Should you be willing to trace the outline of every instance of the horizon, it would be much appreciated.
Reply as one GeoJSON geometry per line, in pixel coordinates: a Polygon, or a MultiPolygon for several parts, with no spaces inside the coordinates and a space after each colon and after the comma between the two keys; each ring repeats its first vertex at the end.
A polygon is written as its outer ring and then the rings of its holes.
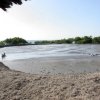
{"type": "Polygon", "coordinates": [[[24,2],[21,6],[15,5],[14,5],[6,12],[0,9],[0,28],[1,26],[0,33],[0,40],[3,40],[7,38],[19,37],[23,38],[27,40],[55,40],[67,38],[73,38],[79,36],[79,37],[86,36],[92,36],[94,37],[99,36],[100,32],[100,28],[99,30],[100,24],[100,10],[99,12],[100,7],[100,5],[99,7],[100,1],[98,0],[82,0],[84,1],[76,0],[41,0],[37,1],[37,0],[30,1],[24,2]]]}
{"type": "MultiPolygon", "coordinates": [[[[72,39],[77,38],[75,37],[64,38],[58,39],[47,39],[41,40],[43,39],[39,40],[39,39],[36,40],[32,39],[34,40],[29,40],[21,37],[17,37],[20,38],[25,39],[27,41],[47,41],[60,40],[73,38],[72,39]]],[[[91,37],[93,38],[92,39],[96,37],[100,37],[100,35],[96,36],[93,36],[95,37],[91,36],[87,36],[87,37],[91,37]]],[[[7,39],[14,38],[16,37],[10,37],[3,40],[0,40],[1,41],[3,41],[7,39]]],[[[78,37],[82,38],[86,36],[77,36],[78,37]]]]}

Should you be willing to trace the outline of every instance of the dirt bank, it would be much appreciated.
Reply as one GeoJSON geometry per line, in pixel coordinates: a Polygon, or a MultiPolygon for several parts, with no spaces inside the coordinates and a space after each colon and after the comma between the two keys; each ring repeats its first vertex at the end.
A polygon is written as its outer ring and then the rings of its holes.
{"type": "Polygon", "coordinates": [[[100,72],[95,73],[91,73],[85,74],[87,73],[81,74],[77,74],[63,75],[59,74],[57,75],[36,75],[28,74],[16,71],[11,70],[7,67],[0,63],[0,100],[100,100],[100,72]]]}

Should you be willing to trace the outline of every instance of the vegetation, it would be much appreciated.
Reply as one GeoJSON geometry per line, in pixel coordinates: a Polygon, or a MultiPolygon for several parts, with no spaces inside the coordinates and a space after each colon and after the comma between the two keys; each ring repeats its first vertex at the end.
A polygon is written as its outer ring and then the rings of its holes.
{"type": "MultiPolygon", "coordinates": [[[[4,10],[5,11],[6,11],[8,7],[9,9],[13,4],[17,4],[21,5],[22,4],[22,0],[0,0],[0,8],[4,10]]],[[[24,0],[26,1],[28,0],[24,0]]]]}
{"type": "Polygon", "coordinates": [[[0,41],[0,47],[3,47],[5,45],[3,41],[0,41]]]}
{"type": "Polygon", "coordinates": [[[94,37],[94,38],[91,36],[86,36],[82,37],[78,37],[65,39],[60,40],[56,40],[46,41],[47,40],[43,41],[36,41],[35,43],[36,45],[47,44],[74,44],[72,43],[77,44],[100,44],[100,37],[94,37]]]}
{"type": "Polygon", "coordinates": [[[90,44],[93,42],[91,41],[93,41],[91,36],[86,36],[82,37],[75,37],[74,41],[75,41],[76,44],[88,44],[86,43],[90,44]]]}
{"type": "Polygon", "coordinates": [[[100,36],[98,37],[94,37],[93,39],[93,43],[96,44],[100,44],[100,36]]]}
{"type": "Polygon", "coordinates": [[[29,43],[27,41],[23,39],[18,37],[13,37],[15,38],[9,38],[5,40],[0,42],[0,46],[2,47],[3,46],[12,46],[25,45],[29,43]]]}
{"type": "MultiPolygon", "coordinates": [[[[78,37],[65,39],[57,40],[49,40],[51,41],[47,40],[39,41],[35,41],[34,45],[40,45],[53,44],[100,44],[100,36],[98,37],[94,37],[94,38],[91,36],[86,36],[82,37],[78,37]]],[[[18,37],[13,37],[15,38],[10,38],[3,40],[5,41],[0,41],[0,47],[9,46],[14,46],[29,45],[33,45],[32,43],[28,43],[27,41],[23,39],[18,37]]]]}

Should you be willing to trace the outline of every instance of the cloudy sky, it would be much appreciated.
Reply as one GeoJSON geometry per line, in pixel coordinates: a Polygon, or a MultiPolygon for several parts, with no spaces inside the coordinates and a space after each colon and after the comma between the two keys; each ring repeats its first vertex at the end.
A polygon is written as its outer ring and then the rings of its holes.
{"type": "Polygon", "coordinates": [[[31,1],[24,2],[23,5],[19,6],[20,5],[14,5],[10,10],[9,8],[7,12],[5,12],[0,9],[0,40],[4,40],[4,39],[17,36],[17,37],[21,37],[28,40],[50,40],[67,38],[71,37],[82,36],[88,35],[88,36],[92,35],[93,36],[99,36],[100,34],[100,0],[29,0],[31,1]]]}

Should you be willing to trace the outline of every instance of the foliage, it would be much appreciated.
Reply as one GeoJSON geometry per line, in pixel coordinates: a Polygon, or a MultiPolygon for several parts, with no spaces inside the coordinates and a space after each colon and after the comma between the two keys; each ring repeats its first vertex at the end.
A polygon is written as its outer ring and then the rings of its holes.
{"type": "Polygon", "coordinates": [[[84,36],[82,40],[83,45],[84,44],[88,44],[86,43],[91,44],[92,42],[92,37],[90,36],[84,36]]]}
{"type": "Polygon", "coordinates": [[[36,41],[35,43],[36,45],[47,44],[61,44],[66,43],[71,44],[73,42],[73,38],[68,38],[70,39],[64,39],[58,40],[46,41],[47,40],[40,41],[36,41]]]}
{"type": "Polygon", "coordinates": [[[27,42],[27,41],[23,39],[18,37],[13,37],[15,38],[11,38],[4,40],[5,44],[10,45],[20,45],[28,43],[27,42]]]}
{"type": "Polygon", "coordinates": [[[72,38],[68,38],[67,40],[66,38],[66,43],[72,44],[74,41],[74,39],[72,38]]]}
{"type": "Polygon", "coordinates": [[[13,37],[15,38],[9,38],[5,40],[0,42],[0,46],[13,46],[14,44],[14,46],[18,45],[22,45],[27,44],[27,41],[23,39],[18,37],[13,37]]]}
{"type": "MultiPolygon", "coordinates": [[[[90,36],[85,36],[83,37],[78,37],[65,39],[57,40],[49,40],[37,41],[36,40],[34,44],[37,45],[54,44],[74,44],[72,43],[79,44],[100,44],[100,35],[99,37],[95,37],[93,38],[90,36]]],[[[23,39],[18,37],[13,37],[15,38],[9,38],[5,40],[0,42],[0,47],[7,46],[13,46],[24,45],[28,45],[26,44],[33,45],[27,42],[27,41],[23,39]]]]}
{"type": "Polygon", "coordinates": [[[5,45],[3,41],[0,41],[0,47],[4,46],[5,45]]]}
{"type": "Polygon", "coordinates": [[[73,44],[71,43],[80,44],[92,44],[92,43],[96,44],[100,44],[100,37],[96,37],[92,38],[92,36],[85,36],[83,37],[78,37],[65,39],[60,40],[56,40],[46,41],[47,40],[43,41],[36,41],[35,43],[36,45],[41,44],[73,44]]]}
{"type": "Polygon", "coordinates": [[[75,37],[74,42],[75,40],[75,44],[82,44],[82,38],[80,37],[75,37]]]}
{"type": "Polygon", "coordinates": [[[93,39],[93,43],[96,44],[100,44],[100,37],[94,37],[93,39]]]}
{"type": "Polygon", "coordinates": [[[74,39],[72,38],[68,38],[70,39],[65,39],[57,40],[45,41],[47,40],[40,41],[36,41],[35,43],[36,45],[47,44],[62,44],[66,43],[70,44],[73,43],[74,39]]]}
{"type": "MultiPolygon", "coordinates": [[[[9,9],[13,4],[17,4],[21,5],[22,4],[22,0],[0,0],[0,8],[4,10],[5,11],[6,11],[8,7],[9,9]]],[[[28,0],[24,0],[26,1],[28,0]]]]}
{"type": "Polygon", "coordinates": [[[90,36],[86,36],[82,37],[76,37],[74,40],[76,44],[91,44],[92,42],[92,37],[90,36]]]}

